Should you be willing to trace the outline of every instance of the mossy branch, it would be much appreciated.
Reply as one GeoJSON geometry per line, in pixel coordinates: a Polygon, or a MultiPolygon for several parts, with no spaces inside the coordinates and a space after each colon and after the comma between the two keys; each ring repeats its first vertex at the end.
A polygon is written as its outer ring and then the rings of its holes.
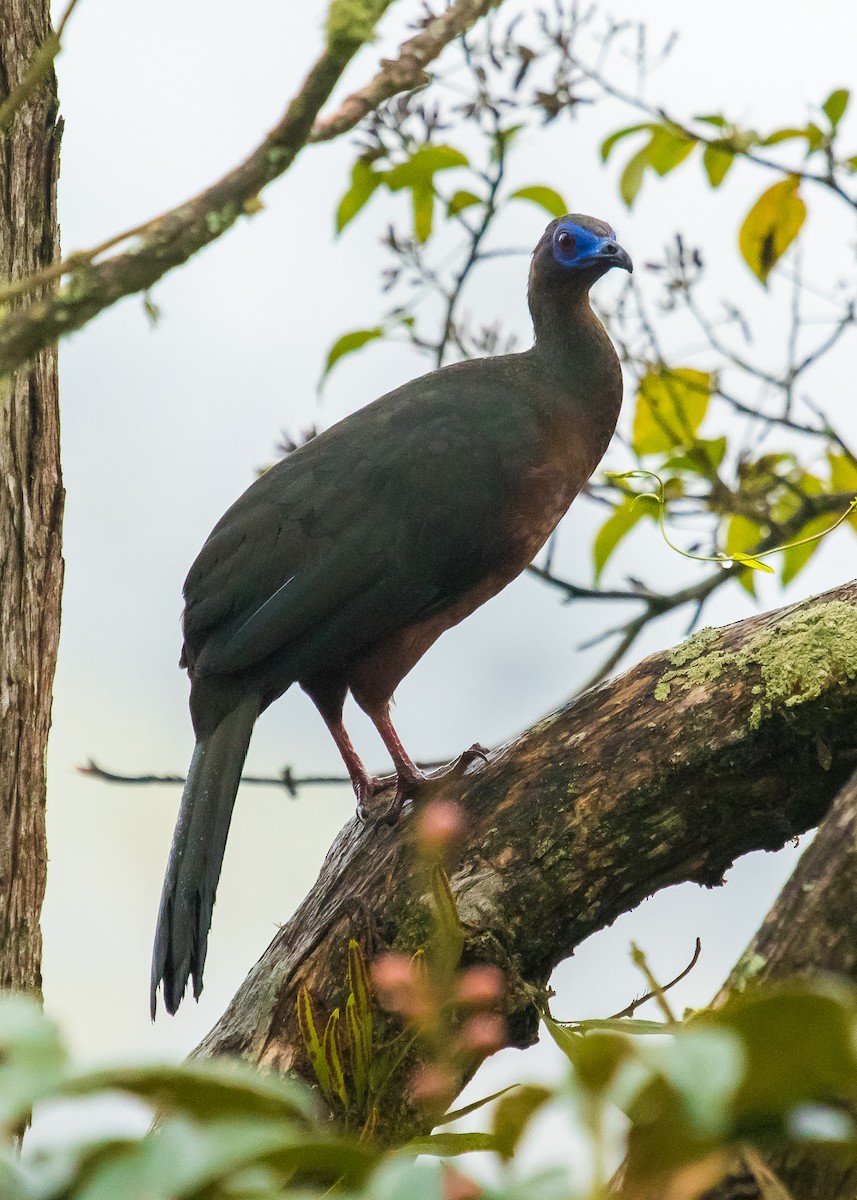
{"type": "MultiPolygon", "coordinates": [[[[817,823],[852,769],[857,753],[857,582],[807,602],[701,634],[669,653],[654,655],[618,678],[593,688],[525,733],[464,779],[450,780],[443,793],[467,812],[468,841],[449,873],[460,917],[469,931],[463,962],[492,961],[505,971],[510,984],[505,1013],[514,1045],[525,1046],[537,1038],[536,996],[543,995],[552,969],[587,937],[661,888],[686,879],[714,887],[737,856],[758,848],[773,849],[817,823]]],[[[343,949],[354,936],[370,958],[387,948],[411,954],[425,939],[428,900],[409,849],[412,823],[407,814],[398,827],[372,829],[350,821],[329,851],[318,882],[290,922],[280,931],[200,1050],[209,1054],[237,1054],[282,1070],[309,1071],[294,1018],[297,989],[306,985],[326,1014],[342,1003],[343,949]]],[[[422,1132],[422,1121],[401,1095],[386,1105],[385,1117],[399,1138],[422,1132]]]]}

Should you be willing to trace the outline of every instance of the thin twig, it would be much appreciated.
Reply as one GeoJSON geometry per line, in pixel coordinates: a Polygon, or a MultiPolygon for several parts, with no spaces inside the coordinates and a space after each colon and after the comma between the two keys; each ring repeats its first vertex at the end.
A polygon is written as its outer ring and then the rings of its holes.
{"type": "MultiPolygon", "coordinates": [[[[689,963],[673,980],[659,988],[660,993],[666,993],[688,976],[695,966],[701,954],[701,939],[696,937],[694,953],[689,963]]],[[[637,1009],[649,1001],[655,998],[658,993],[654,991],[649,991],[633,1001],[622,1010],[612,1015],[608,1020],[616,1020],[632,1016],[637,1009]]]]}

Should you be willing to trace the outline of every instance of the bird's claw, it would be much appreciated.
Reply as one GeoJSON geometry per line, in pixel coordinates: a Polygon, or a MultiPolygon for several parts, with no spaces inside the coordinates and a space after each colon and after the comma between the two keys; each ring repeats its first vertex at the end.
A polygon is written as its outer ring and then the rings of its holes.
{"type": "Polygon", "coordinates": [[[395,825],[399,819],[406,801],[432,792],[446,780],[463,776],[470,765],[477,760],[488,763],[489,751],[479,743],[474,743],[449,764],[430,773],[400,778],[393,776],[368,779],[359,786],[355,786],[358,801],[357,816],[360,822],[374,827],[395,825]],[[382,814],[373,818],[367,803],[372,797],[395,786],[396,790],[393,800],[382,814]]]}
{"type": "Polygon", "coordinates": [[[374,822],[374,827],[385,826],[391,827],[398,823],[406,798],[405,794],[401,791],[397,790],[395,797],[385,812],[376,818],[374,822]]]}

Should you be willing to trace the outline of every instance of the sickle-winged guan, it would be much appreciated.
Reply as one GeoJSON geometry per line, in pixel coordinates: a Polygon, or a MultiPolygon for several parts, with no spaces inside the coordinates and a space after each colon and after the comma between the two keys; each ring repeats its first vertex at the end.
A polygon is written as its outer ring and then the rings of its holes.
{"type": "Polygon", "coordinates": [[[458,363],[417,378],[355,413],[290,454],[250,486],[216,525],[186,578],[182,666],[188,668],[196,745],[181,803],[161,899],[152,965],[152,1016],[161,980],[165,1007],[175,1013],[190,977],[199,996],[211,917],[233,805],[254,722],[262,711],[296,682],[309,694],[329,727],[351,777],[361,810],[379,784],[367,774],[341,722],[348,690],[374,722],[396,768],[397,786],[389,820],[426,779],[405,752],[390,721],[389,704],[395,688],[442,632],[459,622],[523,571],[550,534],[604,454],[618,418],[622,392],[620,365],[611,342],[588,302],[589,287],[612,266],[632,270],[630,259],[607,224],[575,213],[550,223],[534,252],[529,280],[529,303],[535,330],[534,346],[523,353],[458,363]]]}

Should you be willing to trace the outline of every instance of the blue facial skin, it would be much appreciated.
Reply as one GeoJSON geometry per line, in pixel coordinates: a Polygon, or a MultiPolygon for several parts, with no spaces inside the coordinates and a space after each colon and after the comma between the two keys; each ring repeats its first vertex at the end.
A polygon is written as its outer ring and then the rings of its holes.
{"type": "Polygon", "coordinates": [[[601,264],[607,267],[615,265],[630,270],[630,260],[624,250],[617,245],[615,232],[611,229],[609,236],[600,236],[572,222],[562,222],[554,232],[552,246],[555,261],[563,267],[579,269],[601,264]]]}

